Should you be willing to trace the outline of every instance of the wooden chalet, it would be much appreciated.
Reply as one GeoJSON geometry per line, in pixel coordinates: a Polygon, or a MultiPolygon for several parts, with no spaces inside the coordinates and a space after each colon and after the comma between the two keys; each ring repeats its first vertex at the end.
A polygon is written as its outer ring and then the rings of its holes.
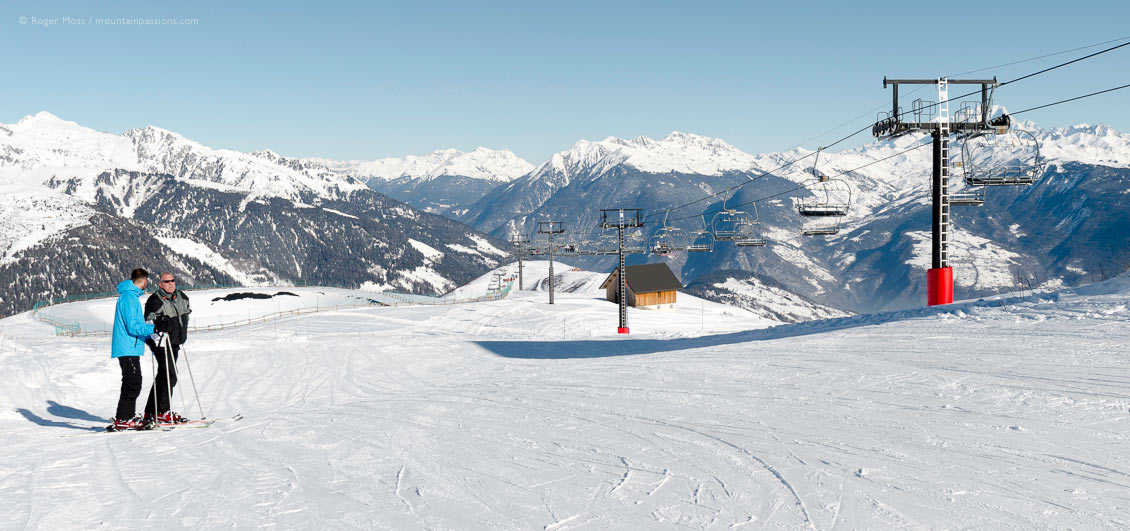
{"type": "MultiPolygon", "coordinates": [[[[627,266],[627,285],[626,290],[628,306],[645,309],[673,309],[676,302],[677,291],[683,287],[678,279],[665,263],[627,266]]],[[[601,286],[606,292],[607,300],[618,303],[619,287],[619,267],[606,278],[601,286]]]]}

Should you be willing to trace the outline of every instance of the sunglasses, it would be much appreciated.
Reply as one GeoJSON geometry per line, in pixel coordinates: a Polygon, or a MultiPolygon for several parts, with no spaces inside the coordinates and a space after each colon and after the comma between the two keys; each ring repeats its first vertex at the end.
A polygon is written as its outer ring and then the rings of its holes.
{"type": "Polygon", "coordinates": [[[161,280],[161,283],[175,283],[176,281],[175,279],[172,279],[168,280],[161,280]]]}

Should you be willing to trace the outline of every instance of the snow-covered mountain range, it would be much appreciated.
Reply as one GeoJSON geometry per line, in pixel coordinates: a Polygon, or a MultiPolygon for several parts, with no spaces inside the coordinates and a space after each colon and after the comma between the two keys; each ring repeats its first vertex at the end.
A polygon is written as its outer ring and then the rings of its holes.
{"type": "Polygon", "coordinates": [[[506,254],[501,243],[447,218],[424,213],[373,191],[360,179],[297,159],[211,148],[151,125],[117,135],[96,131],[43,112],[0,127],[0,283],[12,287],[0,294],[0,313],[23,309],[48,296],[107,291],[134,266],[176,270],[188,284],[304,282],[351,286],[367,283],[392,289],[430,293],[447,291],[495,266],[506,254]]]}
{"type": "MultiPolygon", "coordinates": [[[[496,150],[480,147],[470,152],[451,149],[438,150],[423,156],[408,156],[401,158],[386,158],[369,161],[339,161],[317,158],[295,159],[289,163],[306,171],[335,174],[367,183],[374,190],[429,212],[441,213],[460,212],[498,185],[509,182],[529,172],[534,166],[508,150],[496,150]]],[[[270,159],[279,159],[279,156],[269,151],[258,151],[251,154],[270,159]]]]}

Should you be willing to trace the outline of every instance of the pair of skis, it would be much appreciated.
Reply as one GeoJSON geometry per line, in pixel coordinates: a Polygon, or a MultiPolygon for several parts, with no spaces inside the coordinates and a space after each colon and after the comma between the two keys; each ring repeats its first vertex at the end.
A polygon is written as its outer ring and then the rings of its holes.
{"type": "Polygon", "coordinates": [[[232,416],[190,420],[186,422],[174,424],[172,423],[158,423],[149,427],[135,429],[117,430],[112,430],[108,427],[104,430],[87,432],[75,434],[68,434],[62,436],[64,437],[77,437],[108,434],[109,433],[131,433],[154,432],[167,432],[181,429],[200,428],[207,428],[217,423],[237,422],[243,419],[242,414],[237,414],[232,416]]]}

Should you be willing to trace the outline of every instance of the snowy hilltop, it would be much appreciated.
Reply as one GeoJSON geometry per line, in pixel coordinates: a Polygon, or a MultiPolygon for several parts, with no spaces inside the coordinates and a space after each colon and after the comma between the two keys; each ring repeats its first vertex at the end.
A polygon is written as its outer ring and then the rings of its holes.
{"type": "Polygon", "coordinates": [[[527,180],[545,179],[554,176],[567,185],[576,176],[597,177],[620,165],[628,166],[644,172],[655,173],[682,173],[704,175],[718,175],[733,171],[747,171],[753,167],[756,158],[741,151],[720,139],[675,131],[662,139],[656,140],[643,136],[628,140],[612,137],[596,142],[581,140],[569,149],[553,155],[526,176],[527,180]]]}
{"type": "Polygon", "coordinates": [[[507,149],[497,150],[479,147],[469,153],[454,149],[438,150],[423,156],[408,156],[400,158],[386,158],[369,161],[354,161],[336,162],[323,159],[306,159],[312,161],[324,161],[328,164],[335,164],[338,169],[345,169],[348,174],[364,179],[396,180],[405,178],[423,180],[428,180],[443,176],[458,176],[493,181],[497,183],[508,182],[529,172],[533,166],[507,149]]]}
{"type": "Polygon", "coordinates": [[[365,187],[357,180],[313,175],[274,164],[252,155],[224,149],[213,149],[166,130],[151,126],[127,131],[121,135],[99,132],[59,118],[45,111],[22,119],[15,124],[0,125],[0,149],[5,154],[0,161],[0,178],[10,184],[31,183],[48,175],[62,180],[73,177],[89,178],[105,171],[118,170],[169,175],[201,185],[219,189],[295,199],[308,194],[337,199],[365,187]]]}

